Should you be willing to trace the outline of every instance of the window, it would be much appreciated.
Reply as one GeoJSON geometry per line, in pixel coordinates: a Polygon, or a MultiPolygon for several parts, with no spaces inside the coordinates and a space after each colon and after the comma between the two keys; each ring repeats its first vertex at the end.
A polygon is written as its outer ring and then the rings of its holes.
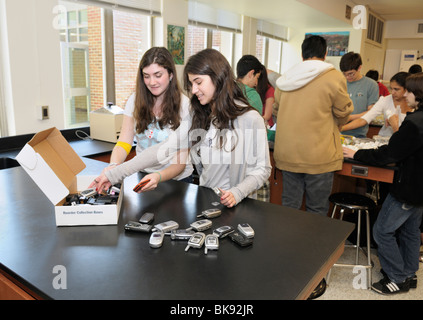
{"type": "Polygon", "coordinates": [[[206,48],[207,48],[207,28],[195,26],[193,25],[188,25],[188,34],[187,38],[188,40],[187,53],[187,57],[189,57],[206,48]]]}
{"type": "Polygon", "coordinates": [[[272,70],[276,72],[281,73],[282,49],[283,41],[275,39],[260,35],[256,35],[256,56],[261,63],[267,67],[265,68],[272,70]]]}
{"type": "Polygon", "coordinates": [[[188,33],[187,58],[206,48],[212,48],[222,53],[228,61],[231,66],[235,65],[238,60],[236,55],[235,44],[237,38],[235,33],[230,31],[220,30],[213,28],[209,28],[206,26],[188,25],[188,33]]]}
{"type": "Polygon", "coordinates": [[[141,58],[144,54],[151,46],[151,21],[149,16],[121,11],[113,10],[113,17],[114,52],[115,94],[115,101],[113,101],[117,106],[124,107],[129,96],[135,91],[137,72],[141,58]]]}
{"type": "Polygon", "coordinates": [[[212,48],[217,50],[225,56],[231,66],[234,66],[241,56],[242,46],[242,38],[241,34],[242,16],[231,12],[213,8],[205,4],[195,1],[188,1],[188,18],[189,20],[187,42],[187,58],[192,55],[206,48],[212,48]]]}
{"type": "Polygon", "coordinates": [[[64,100],[66,124],[67,127],[77,127],[88,123],[89,119],[90,105],[91,98],[90,93],[90,72],[89,67],[90,63],[89,59],[90,44],[88,33],[89,30],[95,29],[95,16],[100,17],[100,9],[93,8],[82,5],[78,5],[71,3],[63,3],[66,8],[66,12],[61,12],[61,24],[60,35],[62,62],[64,100]]]}
{"type": "Polygon", "coordinates": [[[68,128],[88,125],[90,111],[100,108],[110,102],[123,108],[128,98],[135,89],[137,71],[141,57],[151,46],[151,17],[134,11],[127,10],[123,11],[64,1],[60,3],[66,7],[66,12],[62,14],[60,36],[62,59],[63,83],[66,124],[68,128]]]}
{"type": "Polygon", "coordinates": [[[288,28],[278,25],[262,20],[258,20],[257,25],[256,48],[256,53],[257,57],[262,63],[266,68],[279,73],[282,73],[282,59],[283,45],[284,41],[287,41],[289,32],[288,33],[288,28]]]}
{"type": "Polygon", "coordinates": [[[367,39],[375,42],[381,44],[383,39],[383,34],[384,22],[372,14],[370,13],[369,12],[368,19],[367,39]]]}

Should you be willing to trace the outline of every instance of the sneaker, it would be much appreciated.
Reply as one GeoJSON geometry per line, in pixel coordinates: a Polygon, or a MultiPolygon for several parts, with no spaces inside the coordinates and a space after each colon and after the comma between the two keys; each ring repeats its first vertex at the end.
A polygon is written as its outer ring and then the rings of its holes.
{"type": "MultiPolygon", "coordinates": [[[[412,289],[416,289],[417,287],[417,275],[415,275],[406,279],[409,281],[409,288],[412,289]]],[[[387,274],[385,273],[383,269],[380,269],[380,271],[384,278],[388,278],[387,274]]]]}
{"type": "Polygon", "coordinates": [[[312,300],[317,298],[321,296],[326,291],[327,285],[325,279],[323,278],[321,282],[318,285],[313,291],[309,297],[308,296],[308,300],[312,300]]]}
{"type": "Polygon", "coordinates": [[[390,279],[386,277],[384,278],[378,282],[373,284],[372,285],[371,289],[378,293],[388,295],[400,293],[405,293],[409,291],[410,285],[410,284],[408,279],[406,280],[402,283],[396,283],[390,280],[390,279]]]}

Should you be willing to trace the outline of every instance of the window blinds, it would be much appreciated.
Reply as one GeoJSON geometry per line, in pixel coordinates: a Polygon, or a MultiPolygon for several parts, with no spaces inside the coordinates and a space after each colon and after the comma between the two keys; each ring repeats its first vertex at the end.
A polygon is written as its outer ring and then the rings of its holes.
{"type": "Polygon", "coordinates": [[[77,3],[79,3],[94,6],[117,10],[135,11],[150,15],[157,16],[161,16],[161,0],[70,0],[77,3]]]}

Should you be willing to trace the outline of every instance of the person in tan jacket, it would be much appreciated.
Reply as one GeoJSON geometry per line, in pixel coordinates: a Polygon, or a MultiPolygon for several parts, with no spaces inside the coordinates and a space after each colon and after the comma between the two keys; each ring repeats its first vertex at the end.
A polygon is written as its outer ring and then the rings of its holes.
{"type": "Polygon", "coordinates": [[[319,36],[312,36],[305,39],[302,45],[302,53],[303,61],[289,70],[277,80],[277,87],[281,90],[277,120],[274,153],[275,166],[282,171],[283,177],[282,205],[300,209],[302,204],[304,192],[306,197],[306,210],[312,212],[327,216],[329,208],[328,198],[331,192],[334,172],[342,168],[343,156],[339,127],[346,123],[349,115],[353,110],[352,102],[348,95],[345,77],[330,64],[324,62],[327,48],[325,39],[319,36]]]}

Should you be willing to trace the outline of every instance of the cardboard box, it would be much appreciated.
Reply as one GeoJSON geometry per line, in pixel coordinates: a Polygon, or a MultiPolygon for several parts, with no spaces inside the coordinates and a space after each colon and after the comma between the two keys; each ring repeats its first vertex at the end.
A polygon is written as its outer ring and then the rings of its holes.
{"type": "Polygon", "coordinates": [[[123,119],[123,110],[117,106],[111,105],[111,106],[100,108],[90,113],[90,136],[94,139],[110,142],[116,143],[120,135],[123,119]]]}
{"type": "Polygon", "coordinates": [[[51,128],[36,134],[23,148],[17,156],[16,159],[52,203],[55,207],[56,226],[97,225],[110,225],[117,224],[119,217],[123,196],[123,183],[122,185],[120,195],[116,205],[91,205],[63,206],[67,195],[85,190],[96,176],[83,176],[78,174],[86,167],[84,163],[72,148],[57,128],[51,128]]]}

